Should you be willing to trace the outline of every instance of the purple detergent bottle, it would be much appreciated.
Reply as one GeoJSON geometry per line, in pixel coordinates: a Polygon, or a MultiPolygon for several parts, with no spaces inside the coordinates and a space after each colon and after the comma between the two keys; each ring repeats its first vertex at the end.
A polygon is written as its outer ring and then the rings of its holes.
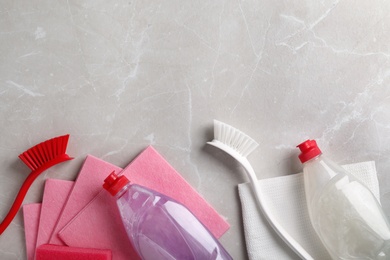
{"type": "Polygon", "coordinates": [[[149,260],[162,260],[166,259],[172,260],[176,259],[185,260],[197,259],[201,260],[212,259],[233,259],[219,242],[195,216],[184,206],[171,198],[142,186],[135,184],[131,184],[129,180],[123,175],[119,176],[113,172],[105,179],[103,187],[108,191],[116,198],[119,211],[128,236],[134,248],[142,259],[149,260]]]}

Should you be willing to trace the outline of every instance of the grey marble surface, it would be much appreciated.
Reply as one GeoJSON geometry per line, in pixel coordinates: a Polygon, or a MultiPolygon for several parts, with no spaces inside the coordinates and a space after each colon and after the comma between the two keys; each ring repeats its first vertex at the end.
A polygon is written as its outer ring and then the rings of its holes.
{"type": "MultiPolygon", "coordinates": [[[[230,222],[231,228],[220,240],[235,259],[247,259],[237,184],[248,181],[239,165],[222,152],[204,144],[213,138],[211,121],[215,118],[241,129],[261,144],[249,157],[259,179],[295,173],[301,170],[295,145],[308,138],[315,138],[328,156],[340,163],[350,163],[368,160],[376,161],[384,209],[390,214],[390,7],[387,1],[336,0],[332,1],[117,1],[15,1],[5,0],[0,5],[0,161],[2,166],[0,186],[0,216],[4,217],[29,170],[17,159],[19,154],[40,141],[67,133],[71,135],[68,151],[76,160],[54,167],[38,178],[26,198],[25,203],[40,202],[45,178],[74,179],[86,155],[90,154],[124,168],[145,146],[153,145],[186,180],[230,222]]],[[[24,229],[21,212],[0,239],[0,259],[25,259],[24,229]]]]}

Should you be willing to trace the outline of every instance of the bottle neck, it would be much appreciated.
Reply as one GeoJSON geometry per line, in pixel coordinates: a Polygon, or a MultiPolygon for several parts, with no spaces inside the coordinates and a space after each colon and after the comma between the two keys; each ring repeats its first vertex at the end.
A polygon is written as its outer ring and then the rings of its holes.
{"type": "Polygon", "coordinates": [[[323,153],[319,154],[308,160],[302,163],[304,165],[306,165],[314,162],[319,160],[323,157],[322,154],[323,153]]]}
{"type": "Polygon", "coordinates": [[[129,189],[132,184],[130,182],[128,183],[121,188],[115,195],[115,198],[118,199],[129,189]]]}
{"type": "Polygon", "coordinates": [[[114,196],[125,186],[130,182],[126,177],[125,175],[121,175],[119,176],[113,171],[104,181],[103,188],[110,192],[111,195],[114,196]]]}

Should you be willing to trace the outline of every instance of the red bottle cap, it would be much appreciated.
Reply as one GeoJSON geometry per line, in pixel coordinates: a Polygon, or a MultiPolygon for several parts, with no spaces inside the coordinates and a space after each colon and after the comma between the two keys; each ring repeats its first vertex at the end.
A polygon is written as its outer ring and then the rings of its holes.
{"type": "Polygon", "coordinates": [[[309,160],[314,159],[312,158],[316,157],[322,153],[317,144],[315,140],[306,140],[306,141],[302,143],[297,146],[300,150],[301,152],[302,153],[298,156],[301,162],[304,163],[309,160]]]}
{"type": "Polygon", "coordinates": [[[119,176],[113,171],[104,181],[103,188],[110,192],[110,194],[114,196],[126,185],[130,182],[124,175],[119,176]]]}

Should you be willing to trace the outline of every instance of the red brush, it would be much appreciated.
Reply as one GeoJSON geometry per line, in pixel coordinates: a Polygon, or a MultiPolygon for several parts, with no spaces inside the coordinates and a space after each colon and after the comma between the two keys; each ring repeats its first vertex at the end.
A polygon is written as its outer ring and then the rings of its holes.
{"type": "Polygon", "coordinates": [[[7,215],[3,221],[0,225],[0,235],[2,234],[12,221],[19,210],[22,203],[25,197],[27,192],[34,181],[42,172],[55,165],[62,162],[73,159],[66,154],[66,149],[69,137],[69,135],[65,135],[50,139],[38,144],[19,155],[19,157],[32,171],[26,179],[23,184],[18,193],[12,206],[7,215]]]}

